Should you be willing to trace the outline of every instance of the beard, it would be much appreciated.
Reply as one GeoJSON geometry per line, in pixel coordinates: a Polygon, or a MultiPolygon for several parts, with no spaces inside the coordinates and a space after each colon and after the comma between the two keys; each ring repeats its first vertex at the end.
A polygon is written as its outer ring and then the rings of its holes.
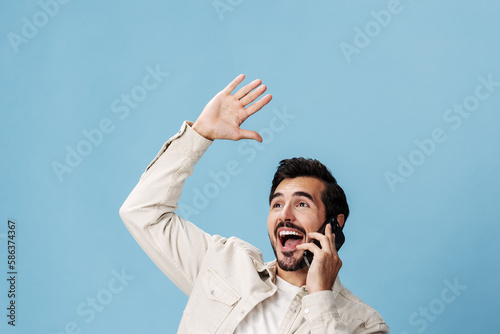
{"type": "Polygon", "coordinates": [[[278,255],[275,246],[270,238],[271,245],[274,253],[277,260],[278,265],[282,270],[287,271],[296,271],[301,269],[305,267],[306,265],[305,260],[304,262],[303,256],[298,260],[296,260],[293,256],[295,252],[296,251],[282,252],[283,256],[283,258],[278,258],[278,255]]]}

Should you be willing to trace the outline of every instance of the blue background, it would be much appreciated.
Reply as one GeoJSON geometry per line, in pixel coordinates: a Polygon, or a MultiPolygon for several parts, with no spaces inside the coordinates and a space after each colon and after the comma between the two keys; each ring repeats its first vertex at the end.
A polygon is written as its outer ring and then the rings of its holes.
{"type": "Polygon", "coordinates": [[[195,195],[234,159],[241,168],[206,206],[188,217],[209,233],[240,237],[262,249],[266,261],[274,258],[266,235],[267,198],[272,176],[279,159],[295,156],[315,157],[329,166],[347,194],[352,213],[344,229],[347,241],[340,253],[344,265],[340,272],[343,284],[380,312],[395,334],[493,332],[497,331],[499,255],[498,249],[500,180],[500,86],[478,88],[485,97],[466,118],[446,113],[455,104],[471,102],[482,77],[500,83],[499,10],[498,1],[462,2],[453,1],[403,0],[392,8],[389,1],[328,2],[220,0],[227,11],[219,12],[212,1],[73,1],[55,6],[53,1],[45,0],[47,15],[37,1],[2,1],[0,15],[1,47],[1,202],[0,255],[2,277],[7,277],[7,219],[17,222],[17,327],[7,325],[7,279],[0,280],[1,333],[62,333],[73,326],[83,333],[175,333],[187,300],[142,251],[121,222],[117,211],[163,143],[176,133],[184,120],[195,120],[207,102],[239,73],[246,73],[245,83],[260,77],[274,100],[242,126],[269,134],[258,148],[246,142],[219,141],[212,145],[187,182],[179,205],[193,206],[195,195]],[[67,147],[74,150],[86,138],[82,131],[97,129],[102,119],[109,119],[112,127],[76,166],[58,178],[54,163],[66,164],[67,147]],[[148,68],[169,72],[128,115],[114,112],[111,103],[141,86],[148,68]],[[107,302],[94,316],[78,314],[78,307],[99,296],[107,302]],[[391,186],[386,177],[387,171],[398,175],[402,158],[418,164],[391,186]],[[443,141],[430,144],[426,155],[414,141],[428,142],[435,128],[441,128],[443,141]],[[119,292],[109,293],[115,272],[123,272],[129,277],[119,292]],[[277,113],[292,115],[280,131],[268,132],[277,113]],[[389,6],[396,12],[381,25],[374,17],[389,6]],[[24,26],[36,19],[39,26],[35,32],[24,26]],[[348,44],[358,49],[352,55],[341,50],[348,44]],[[448,290],[448,284],[459,284],[457,291],[448,290]]]}

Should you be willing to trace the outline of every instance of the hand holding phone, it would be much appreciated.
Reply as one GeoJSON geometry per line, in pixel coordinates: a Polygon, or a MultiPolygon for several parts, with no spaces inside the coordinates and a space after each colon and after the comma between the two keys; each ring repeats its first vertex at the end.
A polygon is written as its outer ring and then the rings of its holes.
{"type": "MultiPolygon", "coordinates": [[[[325,234],[324,233],[327,225],[330,224],[332,229],[332,232],[335,236],[335,247],[338,252],[345,240],[345,237],[341,228],[336,218],[337,217],[333,217],[327,220],[323,224],[318,232],[325,234]]],[[[313,260],[313,253],[307,250],[305,250],[303,255],[304,261],[309,268],[313,260]]],[[[321,249],[320,241],[316,240],[311,241],[321,249]]]]}

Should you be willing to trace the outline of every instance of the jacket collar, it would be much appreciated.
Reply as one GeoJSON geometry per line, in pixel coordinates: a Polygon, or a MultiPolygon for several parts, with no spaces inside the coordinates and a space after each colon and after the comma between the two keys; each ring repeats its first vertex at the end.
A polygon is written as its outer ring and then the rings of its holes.
{"type": "MultiPolygon", "coordinates": [[[[277,268],[277,262],[278,261],[274,260],[266,263],[261,263],[255,262],[256,268],[259,273],[263,273],[267,272],[271,279],[271,281],[274,285],[276,284],[277,268]]],[[[337,296],[340,291],[342,287],[342,285],[340,279],[338,274],[331,289],[334,295],[334,299],[337,296]]],[[[305,287],[304,285],[304,289],[307,291],[305,287]]]]}

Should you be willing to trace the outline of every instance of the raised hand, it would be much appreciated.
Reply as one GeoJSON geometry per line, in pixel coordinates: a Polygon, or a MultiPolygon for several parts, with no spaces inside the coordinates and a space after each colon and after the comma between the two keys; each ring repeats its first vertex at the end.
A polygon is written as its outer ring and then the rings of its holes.
{"type": "Polygon", "coordinates": [[[198,118],[193,125],[193,129],[206,138],[211,140],[218,139],[228,139],[232,140],[249,139],[254,139],[262,143],[262,137],[255,131],[241,129],[240,126],[248,117],[258,111],[271,101],[272,97],[269,93],[250,106],[246,107],[266,91],[267,87],[263,85],[260,79],[256,79],[242,88],[232,95],[233,90],[242,82],[245,77],[244,74],[239,74],[227,87],[221,91],[207,104],[198,118]]]}

